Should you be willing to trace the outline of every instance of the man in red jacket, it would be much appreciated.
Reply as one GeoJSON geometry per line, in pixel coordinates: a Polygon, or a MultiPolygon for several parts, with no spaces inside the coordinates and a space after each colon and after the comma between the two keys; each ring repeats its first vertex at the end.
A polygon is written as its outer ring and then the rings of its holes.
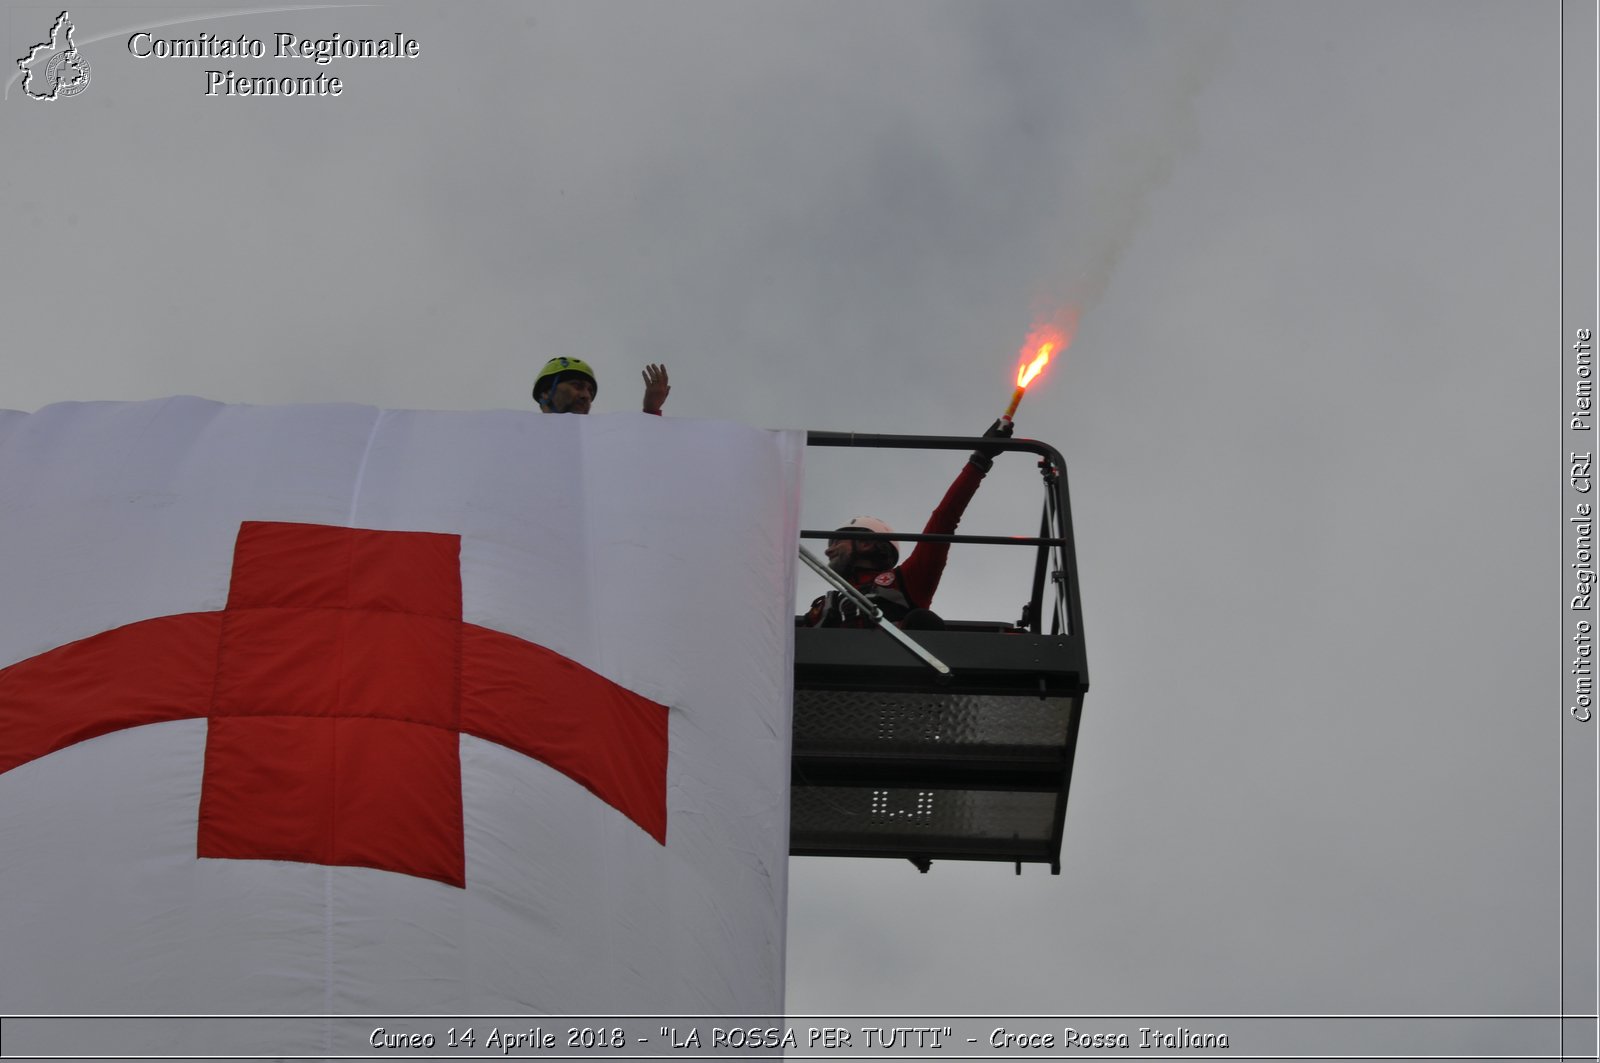
{"type": "MultiPolygon", "coordinates": [[[[918,542],[906,562],[898,563],[899,550],[893,541],[844,538],[830,540],[826,552],[829,567],[882,609],[886,620],[905,628],[943,627],[941,620],[929,611],[945,567],[950,544],[942,542],[918,542]]],[[[991,466],[999,448],[981,447],[970,456],[923,529],[924,534],[953,534],[966,508],[991,466]]],[[[799,623],[810,627],[869,627],[871,618],[844,593],[834,590],[816,598],[799,623]]],[[[856,517],[837,530],[857,530],[892,533],[890,526],[875,517],[856,517]]],[[[1008,438],[1014,425],[1001,418],[984,434],[986,438],[1008,438]]]]}

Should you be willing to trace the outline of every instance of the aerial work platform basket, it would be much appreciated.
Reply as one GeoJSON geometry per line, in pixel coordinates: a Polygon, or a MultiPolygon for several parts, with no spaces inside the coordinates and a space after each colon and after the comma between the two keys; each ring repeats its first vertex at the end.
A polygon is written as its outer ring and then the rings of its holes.
{"type": "MultiPolygon", "coordinates": [[[[911,648],[879,628],[796,628],[790,850],[792,855],[907,858],[926,872],[934,859],[984,860],[1047,864],[1058,875],[1066,806],[1082,705],[1088,683],[1065,465],[1056,449],[1037,441],[810,432],[809,446],[969,450],[980,444],[1038,455],[1045,497],[1038,535],[1015,537],[854,532],[852,537],[1032,547],[1036,554],[1031,591],[1018,622],[946,621],[944,630],[908,630],[911,648]]],[[[825,540],[839,535],[829,530],[803,530],[800,538],[825,540]]]]}

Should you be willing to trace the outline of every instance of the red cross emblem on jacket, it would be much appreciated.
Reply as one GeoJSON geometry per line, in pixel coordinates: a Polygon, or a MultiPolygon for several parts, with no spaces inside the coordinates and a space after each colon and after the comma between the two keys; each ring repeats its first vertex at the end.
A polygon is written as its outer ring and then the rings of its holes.
{"type": "Polygon", "coordinates": [[[227,608],[138,621],[62,646],[0,670],[0,773],[75,743],[128,727],[187,718],[208,719],[197,845],[198,857],[277,860],[376,868],[465,886],[459,739],[463,733],[498,743],[545,763],[583,785],[664,845],[666,826],[667,709],[548,649],[462,620],[458,535],[246,521],[237,536],[227,608]]]}

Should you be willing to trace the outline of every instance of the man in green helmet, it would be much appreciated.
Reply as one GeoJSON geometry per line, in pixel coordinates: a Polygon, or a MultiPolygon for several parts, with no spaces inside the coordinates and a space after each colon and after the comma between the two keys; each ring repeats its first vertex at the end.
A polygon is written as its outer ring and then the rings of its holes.
{"type": "MultiPolygon", "coordinates": [[[[532,389],[532,395],[542,412],[588,414],[598,391],[595,374],[586,361],[563,356],[552,359],[541,370],[532,389]]],[[[642,411],[659,416],[670,389],[666,367],[660,364],[649,364],[642,373],[645,385],[642,411]]]]}

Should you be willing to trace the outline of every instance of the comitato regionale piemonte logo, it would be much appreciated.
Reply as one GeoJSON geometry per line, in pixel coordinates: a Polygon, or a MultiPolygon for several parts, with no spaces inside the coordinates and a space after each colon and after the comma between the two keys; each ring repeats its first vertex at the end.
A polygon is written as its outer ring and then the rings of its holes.
{"type": "Polygon", "coordinates": [[[77,95],[86,89],[90,81],[90,66],[73,42],[74,27],[68,11],[63,10],[51,27],[49,39],[33,46],[16,62],[22,73],[22,89],[30,99],[50,101],[77,95]]]}

